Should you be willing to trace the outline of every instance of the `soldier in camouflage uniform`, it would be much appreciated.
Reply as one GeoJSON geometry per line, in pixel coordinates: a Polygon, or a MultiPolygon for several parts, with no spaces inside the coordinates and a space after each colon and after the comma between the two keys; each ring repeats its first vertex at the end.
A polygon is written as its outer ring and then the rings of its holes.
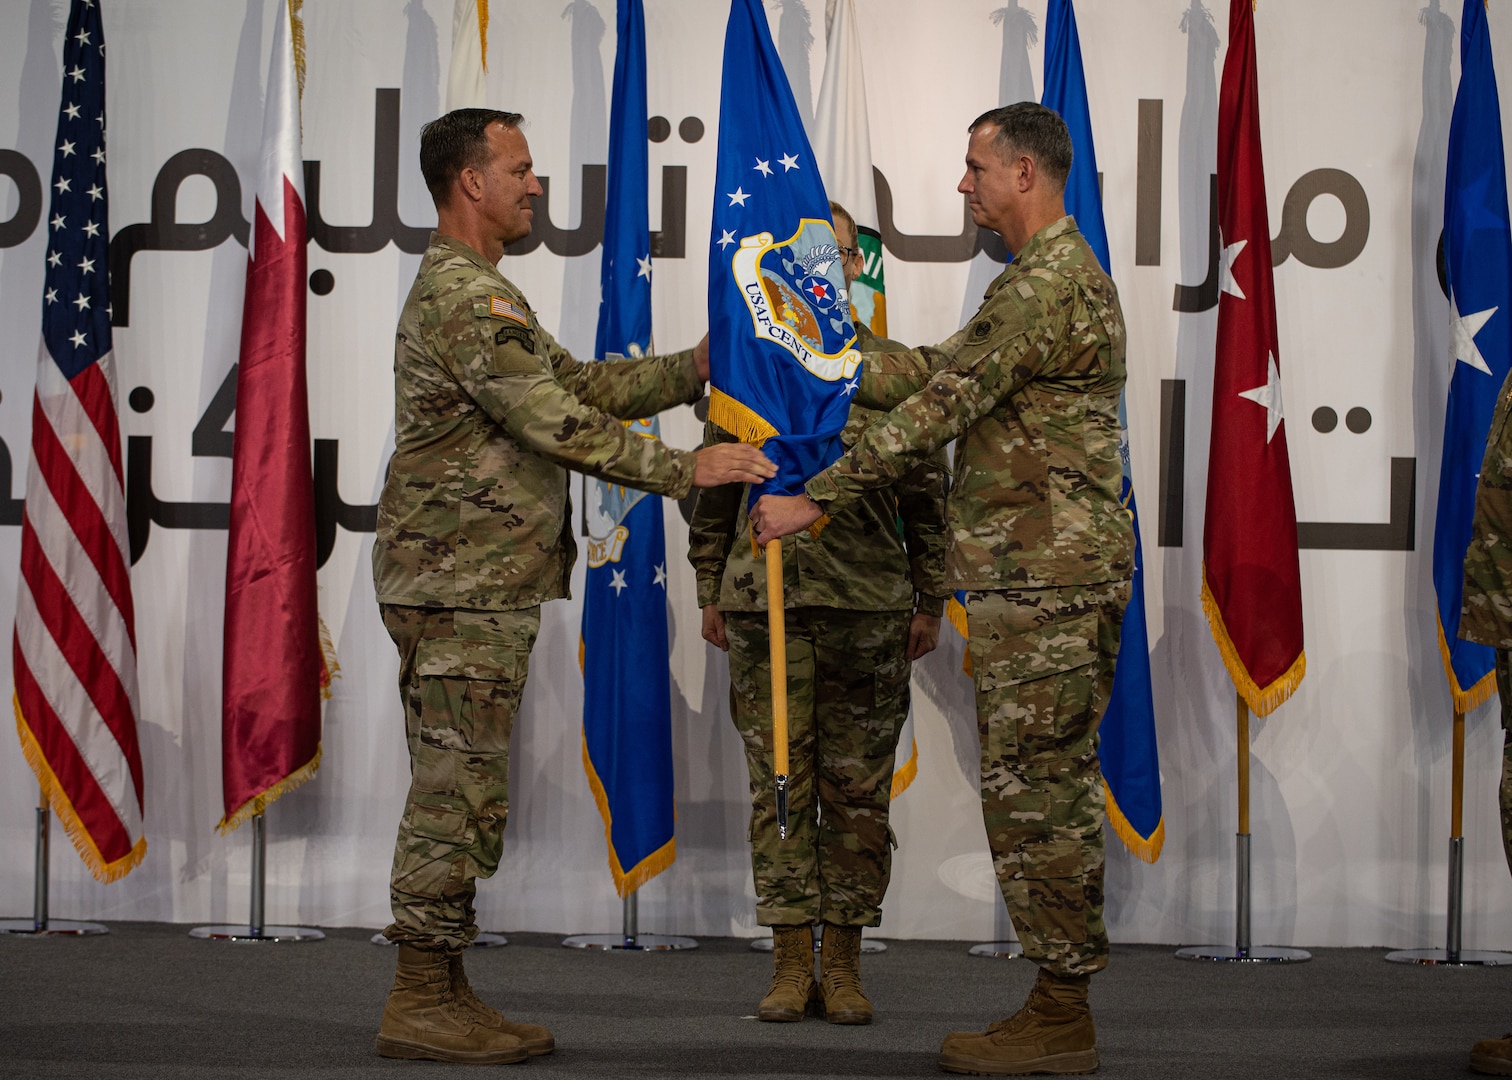
{"type": "MultiPolygon", "coordinates": [[[[1466,552],[1462,608],[1458,636],[1496,649],[1496,679],[1500,695],[1504,744],[1499,798],[1504,850],[1512,867],[1512,741],[1506,732],[1512,729],[1512,672],[1508,654],[1512,647],[1512,421],[1512,375],[1508,375],[1496,403],[1479,478],[1471,541],[1466,552]]],[[[1477,1042],[1471,1050],[1470,1065],[1476,1072],[1512,1076],[1512,1033],[1501,1038],[1477,1042]]]]}
{"type": "Polygon", "coordinates": [[[420,162],[440,219],[398,322],[395,359],[395,448],[379,503],[373,563],[377,600],[400,655],[399,681],[413,776],[396,846],[390,887],[394,922],[384,933],[399,946],[397,978],[383,1014],[377,1049],[385,1056],[488,1064],[519,1061],[555,1046],[545,1027],[509,1022],[474,996],[462,970],[461,949],[474,939],[474,879],[491,875],[498,865],[508,806],[508,746],[544,601],[566,596],[574,555],[565,467],[677,498],[692,487],[762,479],[776,470],[751,446],[683,452],[630,433],[623,422],[701,397],[708,365],[702,349],[634,362],[579,364],[551,338],[521,293],[495,267],[506,245],[529,234],[532,196],[541,195],[517,114],[467,108],[449,114],[422,129],[420,162]]]}
{"type": "MultiPolygon", "coordinates": [[[[836,514],[816,539],[804,533],[783,556],[790,764],[789,839],[779,842],[774,791],[770,663],[765,562],[753,550],[747,516],[748,488],[736,485],[701,492],[690,523],[689,559],[695,570],[705,638],[730,654],[731,716],[745,744],[753,804],[749,831],[759,924],[773,928],[774,977],[757,1015],[767,1021],[800,1021],[811,998],[817,996],[830,1023],[869,1024],[873,1012],[859,978],[860,927],[879,925],[894,843],[888,820],[895,751],[909,708],[910,662],[936,647],[944,604],[945,462],[930,459],[889,488],[874,490],[836,514]],[[813,979],[813,930],[824,923],[820,981],[813,979]]],[[[862,270],[854,223],[843,207],[831,203],[847,286],[862,270]]],[[[854,407],[841,437],[847,448],[879,413],[854,407]]],[[[858,349],[903,349],[856,323],[858,349]]],[[[733,436],[710,423],[705,444],[735,441],[733,436]]]]}
{"type": "Polygon", "coordinates": [[[902,473],[959,435],[949,504],[948,586],[965,590],[980,736],[983,813],[999,882],[1026,955],[1040,966],[1036,985],[1023,1009],[983,1033],[953,1032],[943,1043],[940,1064],[949,1071],[991,1074],[1092,1071],[1098,1061],[1087,995],[1089,976],[1107,965],[1108,943],[1102,917],[1104,800],[1095,733],[1108,699],[1133,566],[1132,524],[1120,501],[1118,400],[1125,380],[1125,330],[1116,290],[1064,208],[1063,191],[1073,152],[1065,126],[1056,113],[1030,102],[984,113],[972,126],[961,190],[978,224],[998,231],[1016,258],[988,289],[983,305],[966,327],[937,347],[869,357],[858,395],[863,405],[897,408],[868,430],[849,453],[808,483],[806,497],[763,497],[753,512],[760,542],[795,530],[902,473]]]}

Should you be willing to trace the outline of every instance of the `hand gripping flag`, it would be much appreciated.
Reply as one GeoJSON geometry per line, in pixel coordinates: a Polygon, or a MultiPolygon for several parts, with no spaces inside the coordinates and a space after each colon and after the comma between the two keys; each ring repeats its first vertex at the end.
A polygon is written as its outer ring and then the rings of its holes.
{"type": "MultiPolygon", "coordinates": [[[[1132,481],[1125,399],[1120,400],[1120,446],[1123,471],[1121,497],[1133,520],[1136,541],[1134,581],[1122,626],[1121,642],[1110,699],[1100,727],[1100,756],[1107,794],[1108,817],[1116,832],[1130,850],[1150,863],[1158,859],[1164,840],[1161,792],[1144,598],[1142,550],[1132,481]]],[[[1045,26],[1045,87],[1042,103],[1060,114],[1068,126],[1075,152],[1065,194],[1066,207],[1104,268],[1110,273],[1109,251],[1077,25],[1072,0],[1049,0],[1045,26]]]]}
{"type": "Polygon", "coordinates": [[[290,9],[295,0],[280,0],[276,11],[243,314],[237,386],[224,635],[223,726],[223,833],[232,829],[311,776],[319,766],[323,664],[316,599],[314,507],[306,379],[306,219],[303,202],[297,58],[302,52],[302,30],[290,9]]]}
{"type": "Polygon", "coordinates": [[[745,441],[759,444],[780,470],[773,479],[751,487],[751,501],[765,493],[798,494],[806,480],[839,457],[840,437],[859,378],[860,362],[827,195],[759,0],[732,0],[725,42],[709,276],[711,379],[710,420],[745,441]]]}
{"type": "Polygon", "coordinates": [[[1252,0],[1231,0],[1228,45],[1220,88],[1217,173],[1222,258],[1204,541],[1203,604],[1214,636],[1238,692],[1255,714],[1265,716],[1289,697],[1306,674],[1296,521],[1283,416],[1270,242],[1262,164],[1252,0]]]}
{"type": "Polygon", "coordinates": [[[13,653],[16,716],[23,753],[39,780],[41,791],[91,872],[102,881],[118,880],[136,866],[145,854],[142,763],[137,740],[138,682],[110,311],[105,136],[105,48],[99,3],[72,0],[63,51],[64,71],[51,184],[41,342],[32,421],[32,450],[25,497],[13,653]]]}
{"type": "MultiPolygon", "coordinates": [[[[886,337],[887,327],[882,244],[878,225],[864,76],[853,0],[829,0],[826,18],[826,62],[817,105],[813,148],[828,194],[846,208],[853,218],[864,268],[848,290],[852,320],[865,325],[878,337],[886,337]]],[[[901,796],[918,773],[918,755],[911,710],[898,738],[898,746],[909,748],[898,756],[890,788],[890,798],[901,796]]]]}
{"type": "MultiPolygon", "coordinates": [[[[675,861],[674,788],[663,505],[660,497],[590,478],[586,486],[589,539],[582,635],[584,688],[583,763],[604,821],[610,866],[619,895],[624,898],[675,861]]],[[[645,355],[651,350],[651,269],[648,212],[648,154],[645,43],[642,0],[618,0],[617,47],[613,81],[607,198],[596,352],[600,357],[645,355]]],[[[630,424],[634,433],[654,438],[660,435],[656,419],[630,424]]]]}
{"type": "Polygon", "coordinates": [[[1464,561],[1471,534],[1477,484],[1497,395],[1507,376],[1512,355],[1512,233],[1509,229],[1507,184],[1499,105],[1484,0],[1465,0],[1461,26],[1461,77],[1455,101],[1449,136],[1443,243],[1446,274],[1450,295],[1452,371],[1445,422],[1432,562],[1438,608],[1441,651],[1457,712],[1467,712],[1495,693],[1494,649],[1457,638],[1463,594],[1464,561]]]}

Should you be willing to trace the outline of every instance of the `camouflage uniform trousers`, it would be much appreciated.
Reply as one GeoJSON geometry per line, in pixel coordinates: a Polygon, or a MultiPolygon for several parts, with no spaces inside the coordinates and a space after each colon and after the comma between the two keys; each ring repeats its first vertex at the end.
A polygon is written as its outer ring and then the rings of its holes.
{"type": "Polygon", "coordinates": [[[995,873],[1026,957],[1059,975],[1091,974],[1106,967],[1109,948],[1103,916],[1105,793],[1097,752],[1097,728],[1110,696],[1129,581],[1118,581],[1087,586],[966,593],[966,601],[981,747],[981,797],[995,873]]]}
{"type": "Polygon", "coordinates": [[[769,638],[766,612],[725,612],[729,647],[732,720],[744,740],[751,788],[752,811],[749,832],[760,926],[825,923],[848,926],[876,926],[890,875],[893,838],[888,819],[895,750],[909,707],[910,666],[905,657],[909,611],[868,612],[805,606],[786,610],[789,737],[789,828],[786,842],[778,839],[774,785],[769,638]]]}
{"type": "Polygon", "coordinates": [[[1496,649],[1496,677],[1501,703],[1501,715],[1504,732],[1503,760],[1499,791],[1499,802],[1504,850],[1510,869],[1512,866],[1512,658],[1507,650],[1496,649]]]}
{"type": "Polygon", "coordinates": [[[498,612],[428,608],[384,604],[380,607],[385,626],[400,652],[399,688],[404,710],[412,780],[398,834],[391,877],[391,906],[395,922],[384,931],[391,941],[450,948],[468,945],[477,934],[474,909],[475,879],[491,877],[499,864],[508,809],[508,747],[527,675],[529,654],[539,630],[540,607],[498,612]]]}

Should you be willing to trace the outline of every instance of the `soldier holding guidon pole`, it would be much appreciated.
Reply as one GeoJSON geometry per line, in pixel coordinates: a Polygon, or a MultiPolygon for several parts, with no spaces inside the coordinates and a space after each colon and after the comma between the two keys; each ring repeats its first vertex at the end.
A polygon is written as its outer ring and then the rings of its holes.
{"type": "Polygon", "coordinates": [[[983,1032],[954,1032],[944,1040],[939,1064],[949,1071],[985,1074],[1093,1072],[1099,1062],[1087,993],[1090,976],[1107,965],[1108,941],[1102,918],[1105,804],[1097,753],[1097,727],[1107,703],[1134,563],[1134,536],[1120,499],[1118,400],[1125,380],[1125,330],[1116,289],[1064,208],[1064,187],[1072,162],[1072,143],[1060,116],[1038,104],[1022,103],[985,113],[971,125],[961,190],[978,225],[997,231],[1016,257],[988,289],[983,305],[966,327],[937,347],[870,355],[856,395],[861,405],[894,410],[868,428],[844,457],[809,481],[801,495],[762,497],[750,513],[759,543],[798,531],[898,477],[957,436],[954,480],[948,503],[947,586],[965,590],[980,735],[983,813],[998,879],[1026,956],[1040,966],[1036,985],[1022,1009],[983,1032]]]}

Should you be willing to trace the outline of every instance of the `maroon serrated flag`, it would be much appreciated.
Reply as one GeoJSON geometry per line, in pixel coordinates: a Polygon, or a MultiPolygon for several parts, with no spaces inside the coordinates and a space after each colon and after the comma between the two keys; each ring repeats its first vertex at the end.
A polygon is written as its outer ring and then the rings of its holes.
{"type": "Polygon", "coordinates": [[[136,730],[138,682],[110,313],[106,162],[105,48],[99,5],[73,0],[63,46],[64,71],[51,183],[40,353],[35,392],[13,641],[14,705],[23,754],[39,779],[41,792],[92,873],[102,881],[118,880],[141,861],[146,850],[143,822],[143,771],[136,730]]]}
{"type": "Polygon", "coordinates": [[[302,187],[302,158],[294,25],[289,0],[280,0],[275,19],[243,317],[238,374],[224,636],[223,729],[223,833],[233,828],[315,773],[320,755],[322,657],[316,601],[314,507],[306,379],[306,223],[302,187]]]}
{"type": "Polygon", "coordinates": [[[1289,697],[1306,674],[1296,520],[1283,415],[1269,228],[1262,162],[1252,0],[1231,0],[1228,47],[1220,89],[1217,176],[1222,256],[1204,542],[1203,604],[1213,633],[1238,692],[1257,715],[1266,715],[1289,697]]]}

